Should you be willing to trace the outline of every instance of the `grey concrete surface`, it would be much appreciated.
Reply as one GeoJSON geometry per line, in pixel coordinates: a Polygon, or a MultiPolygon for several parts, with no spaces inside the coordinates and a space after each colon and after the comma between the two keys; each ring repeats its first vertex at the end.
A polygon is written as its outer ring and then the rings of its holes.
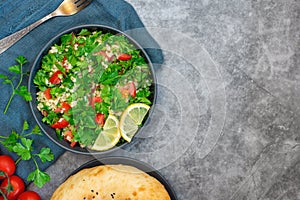
{"type": "MultiPolygon", "coordinates": [[[[136,158],[152,165],[167,179],[174,189],[180,200],[300,200],[300,194],[300,80],[300,0],[204,0],[138,1],[128,0],[137,11],[148,30],[159,43],[164,51],[165,62],[157,72],[158,86],[158,98],[153,120],[144,128],[144,133],[125,149],[114,154],[136,158]]],[[[44,189],[31,188],[40,192],[44,199],[49,199],[55,189],[71,171],[93,158],[66,152],[56,163],[47,170],[53,179],[44,189]]]]}

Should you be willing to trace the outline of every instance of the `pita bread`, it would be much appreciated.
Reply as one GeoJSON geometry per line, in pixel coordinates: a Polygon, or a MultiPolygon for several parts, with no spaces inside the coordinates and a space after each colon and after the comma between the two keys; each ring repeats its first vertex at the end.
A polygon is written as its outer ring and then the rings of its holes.
{"type": "Polygon", "coordinates": [[[56,190],[50,200],[147,200],[170,200],[169,194],[164,187],[158,180],[144,172],[134,167],[125,165],[104,165],[82,170],[70,177],[61,185],[56,190]]]}

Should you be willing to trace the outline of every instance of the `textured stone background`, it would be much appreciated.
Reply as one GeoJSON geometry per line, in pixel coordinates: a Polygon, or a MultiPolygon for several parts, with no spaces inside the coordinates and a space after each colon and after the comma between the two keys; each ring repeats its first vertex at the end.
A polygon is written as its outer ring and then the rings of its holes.
{"type": "MultiPolygon", "coordinates": [[[[165,56],[165,64],[157,71],[158,87],[158,95],[157,108],[153,115],[157,115],[145,129],[144,137],[138,138],[124,151],[116,153],[142,160],[150,164],[160,171],[174,188],[179,199],[212,200],[293,200],[300,199],[300,114],[300,81],[299,57],[300,43],[300,1],[289,0],[161,0],[133,1],[128,0],[136,10],[150,32],[161,45],[165,56]]],[[[71,171],[93,157],[66,153],[56,163],[47,170],[53,178],[46,188],[39,190],[32,185],[31,188],[41,192],[43,199],[49,199],[52,193],[71,171]]]]}

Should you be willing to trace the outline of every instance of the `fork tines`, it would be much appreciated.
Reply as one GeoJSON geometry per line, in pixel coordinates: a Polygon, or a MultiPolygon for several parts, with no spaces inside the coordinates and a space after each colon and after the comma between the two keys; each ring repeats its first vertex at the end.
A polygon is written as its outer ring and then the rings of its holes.
{"type": "Polygon", "coordinates": [[[84,7],[88,5],[90,3],[91,3],[92,0],[75,0],[74,2],[78,8],[80,7],[84,7]]]}

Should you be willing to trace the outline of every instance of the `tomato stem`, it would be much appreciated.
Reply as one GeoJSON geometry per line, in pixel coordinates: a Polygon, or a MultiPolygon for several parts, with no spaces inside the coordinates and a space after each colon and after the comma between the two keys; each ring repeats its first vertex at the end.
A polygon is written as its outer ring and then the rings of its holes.
{"type": "Polygon", "coordinates": [[[0,193],[4,199],[4,200],[8,200],[6,196],[2,190],[3,189],[0,189],[0,193]]]}

